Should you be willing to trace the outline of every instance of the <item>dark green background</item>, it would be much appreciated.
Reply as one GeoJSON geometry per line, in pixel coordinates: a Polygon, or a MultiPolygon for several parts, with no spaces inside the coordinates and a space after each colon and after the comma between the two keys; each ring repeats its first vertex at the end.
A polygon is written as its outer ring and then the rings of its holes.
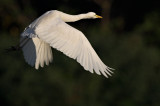
{"type": "Polygon", "coordinates": [[[160,10],[159,6],[160,2],[155,0],[1,0],[0,3],[0,78],[0,105],[3,106],[160,106],[160,10]],[[69,58],[62,53],[53,49],[53,62],[48,66],[46,66],[37,70],[27,64],[23,57],[22,51],[7,53],[3,50],[19,42],[20,34],[24,29],[27,26],[35,19],[48,10],[54,10],[54,8],[69,14],[78,14],[93,11],[105,18],[101,19],[82,20],[74,23],[68,23],[71,25],[82,31],[89,40],[99,56],[105,64],[113,68],[115,68],[113,76],[107,79],[103,76],[99,76],[95,74],[92,74],[86,71],[74,60],[69,58]]]}

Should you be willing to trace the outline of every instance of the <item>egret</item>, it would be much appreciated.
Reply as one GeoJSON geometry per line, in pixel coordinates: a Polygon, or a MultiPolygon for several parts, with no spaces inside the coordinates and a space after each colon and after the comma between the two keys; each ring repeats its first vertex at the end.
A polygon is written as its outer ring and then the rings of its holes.
{"type": "Polygon", "coordinates": [[[99,75],[103,74],[104,76],[108,78],[108,74],[110,77],[113,69],[105,65],[101,60],[83,33],[80,31],[67,24],[66,22],[74,22],[83,19],[89,19],[102,18],[102,17],[93,12],[89,12],[85,14],[74,15],[70,15],[57,10],[52,10],[45,13],[35,20],[27,27],[25,29],[21,34],[20,45],[18,46],[22,49],[25,60],[29,65],[33,66],[37,69],[39,69],[39,66],[44,67],[44,64],[49,65],[49,63],[53,60],[51,47],[56,49],[62,52],[69,57],[74,59],[83,66],[85,70],[89,71],[92,73],[96,72],[95,73],[99,75]]]}

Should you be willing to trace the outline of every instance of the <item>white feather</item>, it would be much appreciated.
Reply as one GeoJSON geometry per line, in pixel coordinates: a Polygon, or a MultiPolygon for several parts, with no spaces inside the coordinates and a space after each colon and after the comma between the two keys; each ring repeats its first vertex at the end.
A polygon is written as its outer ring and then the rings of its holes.
{"type": "MultiPolygon", "coordinates": [[[[38,69],[40,64],[41,67],[45,66],[44,65],[45,62],[47,66],[48,64],[49,66],[49,62],[52,62],[52,53],[51,48],[48,43],[46,43],[38,38],[37,37],[33,38],[26,38],[30,40],[27,41],[25,40],[22,42],[21,42],[22,44],[20,44],[22,48],[23,52],[26,62],[32,66],[36,65],[35,66],[35,68],[38,69]],[[25,41],[26,41],[26,43],[24,46],[22,46],[24,42],[25,41]]],[[[23,39],[20,40],[22,41],[23,39]]]]}

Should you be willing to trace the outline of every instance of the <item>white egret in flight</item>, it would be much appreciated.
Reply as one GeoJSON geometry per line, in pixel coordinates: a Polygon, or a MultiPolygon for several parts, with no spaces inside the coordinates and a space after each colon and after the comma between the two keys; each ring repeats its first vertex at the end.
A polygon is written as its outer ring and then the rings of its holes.
{"type": "Polygon", "coordinates": [[[106,77],[111,76],[112,70],[113,69],[109,67],[104,64],[98,56],[97,54],[87,39],[82,32],[74,28],[66,23],[67,22],[74,22],[83,19],[89,19],[89,18],[93,19],[97,18],[101,18],[103,17],[97,15],[93,12],[91,12],[84,14],[75,15],[71,15],[61,12],[57,10],[52,10],[45,13],[30,24],[24,31],[21,35],[20,46],[22,49],[24,56],[25,60],[29,65],[34,66],[38,70],[39,66],[44,67],[44,64],[49,65],[49,63],[53,60],[51,47],[52,47],[62,52],[69,57],[74,59],[83,66],[85,70],[90,71],[91,73],[95,72],[99,75],[103,74],[106,77]]]}

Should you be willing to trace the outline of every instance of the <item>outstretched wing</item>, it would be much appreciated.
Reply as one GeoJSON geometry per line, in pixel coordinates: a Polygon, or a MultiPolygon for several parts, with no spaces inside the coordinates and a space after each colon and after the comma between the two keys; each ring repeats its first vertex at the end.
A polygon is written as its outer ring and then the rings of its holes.
{"type": "Polygon", "coordinates": [[[94,71],[99,75],[101,75],[101,72],[105,77],[109,77],[107,76],[112,74],[109,73],[112,73],[111,68],[110,68],[103,63],[96,53],[87,39],[84,35],[83,33],[67,24],[59,18],[56,18],[49,21],[45,20],[45,22],[41,21],[37,26],[35,29],[35,32],[38,37],[49,44],[54,48],[62,52],[66,55],[72,58],[77,60],[84,68],[85,70],[89,70],[92,74],[94,71]]]}

